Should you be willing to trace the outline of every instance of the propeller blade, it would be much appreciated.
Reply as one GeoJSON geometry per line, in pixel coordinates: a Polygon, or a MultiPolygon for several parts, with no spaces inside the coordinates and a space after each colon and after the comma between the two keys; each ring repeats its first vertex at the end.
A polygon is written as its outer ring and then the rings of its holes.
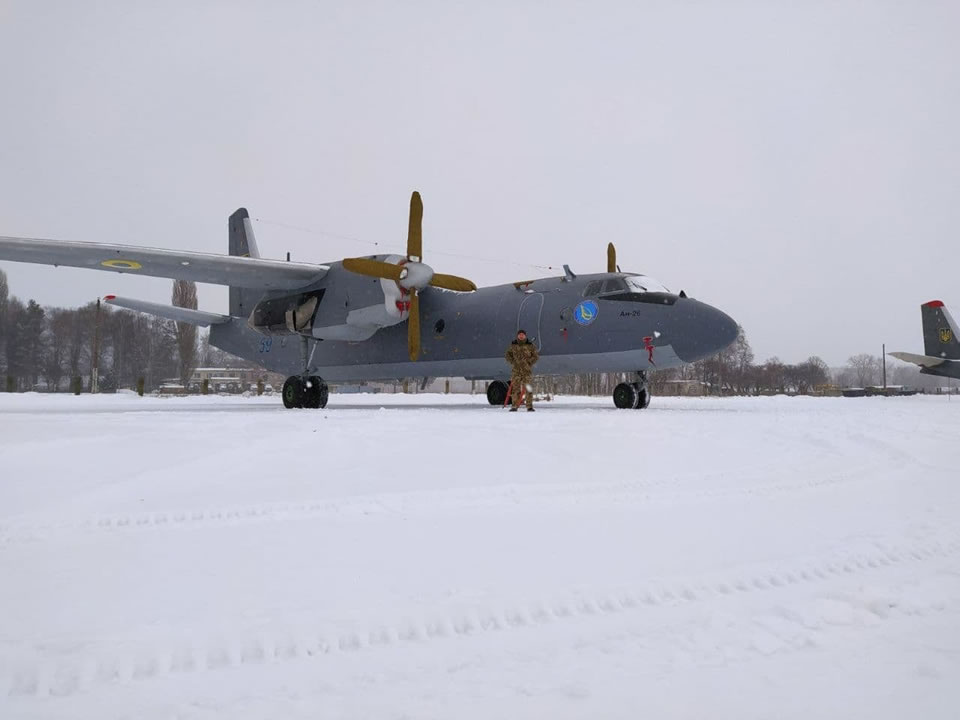
{"type": "Polygon", "coordinates": [[[408,231],[407,250],[407,255],[408,259],[418,262],[422,262],[422,225],[423,207],[421,197],[418,191],[414,191],[411,197],[408,231]]]}
{"type": "Polygon", "coordinates": [[[476,285],[468,279],[452,275],[439,273],[434,273],[429,285],[436,287],[461,292],[472,292],[477,289],[476,285]]]}
{"type": "Polygon", "coordinates": [[[616,253],[616,249],[613,243],[609,242],[607,249],[607,272],[612,273],[617,272],[616,253]]]}
{"type": "Polygon", "coordinates": [[[342,261],[344,269],[362,275],[397,281],[401,280],[404,276],[404,268],[399,265],[363,258],[349,258],[342,261]]]}
{"type": "Polygon", "coordinates": [[[417,361],[420,353],[420,324],[419,303],[418,292],[413,288],[410,292],[410,304],[408,321],[408,346],[409,356],[411,361],[417,361]]]}

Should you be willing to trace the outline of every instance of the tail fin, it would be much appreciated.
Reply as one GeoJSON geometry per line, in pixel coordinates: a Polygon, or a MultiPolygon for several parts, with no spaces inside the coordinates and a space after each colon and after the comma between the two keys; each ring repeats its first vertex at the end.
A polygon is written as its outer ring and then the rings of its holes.
{"type": "Polygon", "coordinates": [[[925,354],[929,356],[947,359],[960,359],[960,340],[957,333],[958,328],[943,302],[936,300],[921,305],[921,309],[925,349],[925,354]]]}
{"type": "MultiPolygon", "coordinates": [[[[229,255],[245,257],[258,258],[259,254],[256,243],[249,214],[245,208],[239,208],[228,219],[229,241],[229,255]]],[[[231,316],[248,318],[255,306],[262,296],[262,292],[258,290],[235,287],[231,286],[229,290],[229,311],[231,316]]]]}

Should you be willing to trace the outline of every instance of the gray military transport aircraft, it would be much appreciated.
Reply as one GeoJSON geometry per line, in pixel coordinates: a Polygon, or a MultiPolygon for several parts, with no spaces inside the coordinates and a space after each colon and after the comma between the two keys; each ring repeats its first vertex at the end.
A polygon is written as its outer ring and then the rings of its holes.
{"type": "Polygon", "coordinates": [[[921,305],[921,312],[925,351],[924,355],[902,352],[891,352],[890,355],[900,360],[918,365],[921,373],[950,378],[960,378],[960,340],[957,333],[958,328],[943,302],[938,300],[934,300],[921,305]]]}
{"type": "Polygon", "coordinates": [[[620,272],[612,242],[608,247],[607,273],[577,275],[564,265],[565,275],[477,289],[468,279],[436,272],[422,261],[422,200],[416,191],[411,198],[406,255],[378,255],[321,264],[260,259],[247,210],[240,208],[229,219],[229,255],[223,255],[112,244],[9,237],[0,237],[0,260],[49,264],[196,281],[229,286],[229,314],[224,315],[108,295],[105,299],[110,304],[210,329],[210,344],[276,372],[289,375],[282,392],[285,407],[323,408],[328,400],[328,382],[383,380],[452,376],[491,381],[486,395],[491,405],[504,405],[510,371],[503,352],[522,327],[540,350],[537,375],[561,375],[590,372],[635,372],[635,381],[618,384],[612,395],[617,408],[646,408],[650,401],[646,372],[690,363],[718,352],[734,342],[739,328],[732,318],[714,307],[669,290],[649,276],[620,272]]]}

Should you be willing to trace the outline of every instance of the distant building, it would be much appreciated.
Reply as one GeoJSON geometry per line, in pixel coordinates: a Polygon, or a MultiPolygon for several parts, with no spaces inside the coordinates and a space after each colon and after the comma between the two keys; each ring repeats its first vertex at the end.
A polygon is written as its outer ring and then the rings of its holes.
{"type": "MultiPolygon", "coordinates": [[[[261,368],[196,368],[187,384],[186,392],[197,393],[202,391],[204,380],[208,381],[210,393],[240,393],[256,389],[258,382],[262,381],[267,391],[279,391],[286,378],[280,374],[267,372],[261,368]]],[[[171,384],[178,382],[172,379],[171,384]]]]}

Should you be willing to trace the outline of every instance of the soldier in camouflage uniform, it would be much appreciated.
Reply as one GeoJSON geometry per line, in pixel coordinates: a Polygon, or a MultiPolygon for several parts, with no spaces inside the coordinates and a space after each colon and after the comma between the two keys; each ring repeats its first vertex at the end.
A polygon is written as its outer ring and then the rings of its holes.
{"type": "Polygon", "coordinates": [[[511,399],[512,403],[511,412],[517,411],[523,393],[526,388],[526,403],[528,411],[533,411],[532,374],[533,365],[538,361],[539,355],[536,345],[528,340],[524,330],[518,330],[516,338],[507,349],[505,357],[512,369],[511,380],[511,399]]]}

